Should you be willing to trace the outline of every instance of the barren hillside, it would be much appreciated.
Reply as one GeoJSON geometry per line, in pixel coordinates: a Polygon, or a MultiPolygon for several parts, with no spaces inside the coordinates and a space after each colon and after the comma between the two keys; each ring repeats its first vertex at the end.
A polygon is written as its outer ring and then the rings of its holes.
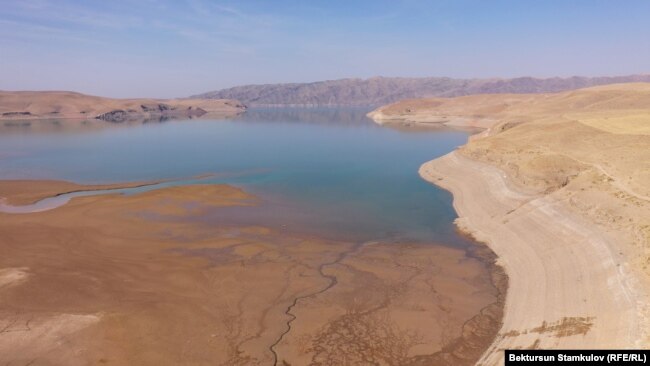
{"type": "Polygon", "coordinates": [[[240,102],[233,100],[208,100],[178,99],[168,100],[146,99],[120,99],[106,98],[65,91],[48,91],[42,92],[20,91],[0,91],[0,119],[70,118],[95,119],[101,119],[114,122],[120,122],[136,118],[146,118],[154,116],[181,117],[195,117],[209,115],[235,115],[244,111],[245,107],[240,102]]]}
{"type": "Polygon", "coordinates": [[[564,91],[598,85],[628,82],[650,82],[650,75],[631,75],[615,77],[585,77],[551,78],[542,79],[529,77],[524,77],[509,79],[457,79],[437,77],[419,78],[378,77],[366,79],[345,79],[305,83],[274,84],[237,86],[232,88],[208,92],[192,96],[192,98],[219,99],[237,99],[248,105],[263,105],[267,106],[280,105],[381,105],[405,99],[440,96],[445,97],[491,93],[536,93],[564,91]]]}
{"type": "Polygon", "coordinates": [[[461,153],[471,158],[494,165],[504,170],[520,185],[548,194],[556,191],[566,195],[575,208],[603,225],[619,229],[645,252],[642,265],[645,269],[650,263],[650,83],[630,83],[601,86],[554,94],[532,94],[478,95],[453,98],[435,98],[401,101],[375,110],[368,115],[380,123],[407,125],[412,124],[420,125],[435,124],[478,126],[488,128],[483,134],[473,137],[469,143],[460,149],[461,153]]]}
{"type": "Polygon", "coordinates": [[[650,337],[648,330],[650,287],[650,83],[631,83],[602,86],[555,94],[479,95],[454,98],[434,98],[402,101],[374,110],[369,115],[380,123],[412,127],[446,124],[478,126],[487,128],[458,150],[422,165],[419,172],[423,178],[453,192],[458,227],[487,244],[497,255],[509,279],[509,284],[502,329],[478,364],[503,364],[503,349],[524,348],[555,348],[559,349],[647,347],[650,337]]]}

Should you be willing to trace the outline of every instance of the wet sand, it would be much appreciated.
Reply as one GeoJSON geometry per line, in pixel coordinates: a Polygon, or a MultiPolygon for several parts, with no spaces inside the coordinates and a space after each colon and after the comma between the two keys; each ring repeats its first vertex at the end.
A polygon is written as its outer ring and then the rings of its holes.
{"type": "MultiPolygon", "coordinates": [[[[266,227],[191,220],[214,208],[256,204],[257,200],[239,189],[223,185],[192,185],[160,189],[129,196],[108,195],[73,198],[67,205],[50,211],[21,215],[0,214],[0,363],[11,364],[85,365],[90,364],[139,365],[300,365],[305,364],[454,365],[473,364],[498,331],[502,297],[492,281],[504,289],[504,277],[486,266],[492,259],[478,248],[472,252],[426,243],[354,243],[272,230],[266,227]]],[[[12,200],[53,194],[53,183],[21,182],[24,191],[3,192],[12,200]]],[[[60,189],[67,192],[71,186],[61,182],[60,189]]]]}

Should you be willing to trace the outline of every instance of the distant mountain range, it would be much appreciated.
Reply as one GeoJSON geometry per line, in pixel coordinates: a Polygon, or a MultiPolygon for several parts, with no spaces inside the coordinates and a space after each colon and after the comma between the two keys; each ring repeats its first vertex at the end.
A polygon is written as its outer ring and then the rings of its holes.
{"type": "Polygon", "coordinates": [[[630,82],[650,82],[650,74],[607,77],[593,77],[543,78],[523,77],[508,79],[457,79],[441,77],[413,78],[389,77],[377,77],[366,79],[345,79],[305,83],[270,84],[240,86],[191,96],[191,98],[216,99],[236,99],[250,106],[320,106],[335,105],[378,106],[409,98],[438,97],[449,97],[476,94],[499,93],[532,93],[557,92],[599,85],[630,82]]]}

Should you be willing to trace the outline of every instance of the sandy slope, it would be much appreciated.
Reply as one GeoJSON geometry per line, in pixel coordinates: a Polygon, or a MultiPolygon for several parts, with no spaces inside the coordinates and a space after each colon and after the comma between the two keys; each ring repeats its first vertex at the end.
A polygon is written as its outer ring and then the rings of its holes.
{"type": "Polygon", "coordinates": [[[403,125],[455,124],[485,127],[485,131],[472,137],[467,145],[446,156],[423,165],[420,172],[424,178],[451,191],[460,217],[459,226],[490,246],[496,253],[510,278],[503,327],[491,349],[484,355],[483,364],[499,364],[502,348],[542,347],[563,348],[610,348],[647,347],[650,343],[648,336],[650,250],[650,83],[612,85],[554,94],[532,95],[482,95],[448,99],[438,98],[404,101],[380,108],[368,115],[378,122],[403,125]]]}
{"type": "Polygon", "coordinates": [[[234,100],[214,99],[216,100],[184,99],[160,100],[156,99],[120,99],[106,98],[65,91],[46,91],[42,92],[22,91],[0,91],[0,119],[73,118],[93,119],[99,117],[114,121],[121,121],[136,118],[147,118],[157,116],[182,117],[189,116],[220,115],[235,115],[244,111],[245,107],[240,103],[234,100]],[[116,119],[119,113],[121,120],[116,119]]]}
{"type": "Polygon", "coordinates": [[[558,197],[523,192],[510,186],[505,173],[494,166],[474,161],[456,152],[423,165],[419,173],[426,179],[451,191],[454,195],[454,205],[459,215],[458,225],[494,250],[509,277],[509,286],[502,328],[499,335],[479,364],[494,365],[502,364],[502,349],[511,348],[622,348],[642,346],[642,331],[647,325],[638,304],[647,302],[647,296],[634,287],[636,282],[623,258],[617,251],[618,242],[583,217],[569,211],[558,197]]]}

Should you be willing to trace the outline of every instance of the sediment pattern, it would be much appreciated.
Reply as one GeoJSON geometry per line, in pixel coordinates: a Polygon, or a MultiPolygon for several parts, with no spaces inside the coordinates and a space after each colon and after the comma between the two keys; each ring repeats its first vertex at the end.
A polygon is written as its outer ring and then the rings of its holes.
{"type": "MultiPolygon", "coordinates": [[[[0,364],[33,364],[198,365],[409,365],[428,359],[427,364],[448,364],[458,349],[466,365],[477,359],[498,329],[502,294],[494,286],[484,262],[492,260],[461,250],[423,243],[351,243],[276,231],[260,226],[224,225],[203,220],[206,212],[228,206],[253,206],[259,201],[237,188],[218,185],[191,185],[165,188],[127,196],[112,195],[79,197],[51,211],[18,215],[0,214],[0,364]],[[432,363],[434,355],[447,355],[432,363]]],[[[70,184],[43,184],[23,182],[27,196],[11,181],[3,192],[9,199],[27,202],[51,193],[52,189],[90,189],[70,184]]]]}

